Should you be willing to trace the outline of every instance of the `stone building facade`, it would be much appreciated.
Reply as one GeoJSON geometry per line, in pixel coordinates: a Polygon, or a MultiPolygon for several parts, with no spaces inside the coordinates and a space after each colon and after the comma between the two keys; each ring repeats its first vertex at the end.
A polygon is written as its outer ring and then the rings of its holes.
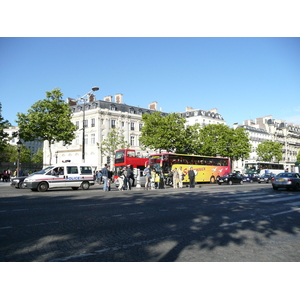
{"type": "Polygon", "coordinates": [[[292,123],[288,123],[280,119],[274,119],[271,115],[263,117],[257,118],[254,120],[245,120],[242,125],[237,125],[245,128],[249,135],[250,140],[252,147],[252,151],[249,158],[244,161],[241,160],[234,162],[234,169],[243,171],[245,161],[251,162],[260,160],[256,152],[257,147],[261,142],[266,141],[273,141],[282,144],[283,157],[281,163],[283,163],[289,171],[294,171],[295,169],[296,156],[300,150],[300,125],[296,125],[292,123]]]}
{"type": "MultiPolygon", "coordinates": [[[[76,137],[70,145],[66,145],[62,142],[56,143],[52,145],[52,163],[71,162],[82,162],[83,126],[83,115],[84,113],[85,125],[85,158],[84,162],[100,168],[108,161],[108,157],[101,152],[100,147],[101,143],[107,138],[108,134],[112,128],[117,128],[121,129],[124,135],[124,139],[130,146],[130,148],[135,150],[140,157],[145,157],[149,154],[148,150],[141,150],[139,139],[143,125],[141,121],[143,113],[151,113],[157,110],[157,102],[149,103],[148,108],[144,108],[128,105],[123,102],[123,94],[117,94],[113,96],[104,97],[104,100],[96,100],[94,94],[85,103],[79,104],[73,103],[69,101],[72,113],[72,122],[77,126],[76,137]]],[[[48,148],[48,142],[44,141],[44,165],[49,164],[50,158],[50,154],[48,148]]],[[[162,115],[167,115],[167,113],[162,112],[162,115]]],[[[114,159],[111,156],[111,161],[114,159]]]]}

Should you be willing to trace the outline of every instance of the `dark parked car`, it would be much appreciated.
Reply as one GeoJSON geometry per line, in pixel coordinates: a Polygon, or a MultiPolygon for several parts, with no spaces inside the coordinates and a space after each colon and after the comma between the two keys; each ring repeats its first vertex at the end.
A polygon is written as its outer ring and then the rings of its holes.
{"type": "Polygon", "coordinates": [[[16,177],[11,179],[11,184],[9,184],[13,187],[18,188],[25,188],[24,183],[24,179],[28,177],[29,176],[23,176],[19,177],[16,177]]]}
{"type": "Polygon", "coordinates": [[[221,185],[222,183],[226,184],[231,185],[235,183],[242,184],[244,183],[243,178],[243,176],[239,173],[225,173],[223,176],[218,179],[218,184],[221,185]]]}
{"type": "Polygon", "coordinates": [[[268,173],[266,174],[265,174],[261,177],[260,178],[259,183],[263,182],[268,183],[270,183],[272,181],[272,177],[273,178],[277,175],[272,173],[268,173]]]}
{"type": "Polygon", "coordinates": [[[289,190],[291,189],[300,190],[300,174],[296,173],[287,172],[283,173],[280,173],[275,177],[272,179],[272,185],[274,190],[278,190],[278,188],[285,188],[289,190]]]}
{"type": "Polygon", "coordinates": [[[261,178],[259,174],[247,174],[243,175],[243,178],[244,182],[249,182],[251,183],[256,182],[260,182],[261,178]]]}

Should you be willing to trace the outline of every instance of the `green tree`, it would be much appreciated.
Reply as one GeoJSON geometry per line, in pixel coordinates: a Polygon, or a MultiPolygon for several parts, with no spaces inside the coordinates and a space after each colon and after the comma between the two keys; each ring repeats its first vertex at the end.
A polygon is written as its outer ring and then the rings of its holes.
{"type": "Polygon", "coordinates": [[[260,143],[257,148],[257,155],[259,156],[260,160],[270,162],[274,159],[276,161],[280,161],[282,158],[282,148],[283,146],[279,143],[271,141],[265,141],[261,143],[260,143]]]}
{"type": "MultiPolygon", "coordinates": [[[[2,116],[2,105],[0,101],[0,153],[3,153],[6,146],[7,146],[9,139],[9,134],[5,132],[4,133],[4,129],[10,128],[11,124],[8,120],[4,120],[4,119],[2,116]]],[[[2,155],[0,155],[0,163],[4,161],[2,157],[2,155]]]]}
{"type": "Polygon", "coordinates": [[[236,160],[248,158],[251,151],[251,146],[249,138],[244,128],[240,127],[233,129],[223,124],[211,124],[206,126],[205,126],[200,129],[197,144],[198,145],[195,154],[212,156],[229,157],[231,161],[236,160]]]}
{"type": "Polygon", "coordinates": [[[185,142],[184,139],[186,135],[185,132],[185,119],[178,114],[174,113],[162,117],[161,112],[157,111],[152,114],[144,114],[142,117],[142,121],[144,124],[142,128],[142,134],[139,140],[143,147],[144,148],[148,148],[154,150],[158,150],[159,152],[163,149],[169,152],[173,152],[179,149],[184,149],[185,142]]]}
{"type": "Polygon", "coordinates": [[[300,151],[299,151],[296,158],[297,162],[300,162],[300,151]]]}
{"type": "Polygon", "coordinates": [[[35,163],[43,163],[43,148],[38,148],[38,150],[34,155],[33,153],[32,160],[35,163]]]}
{"type": "MultiPolygon", "coordinates": [[[[8,162],[17,162],[19,154],[18,151],[18,147],[14,145],[8,145],[6,149],[6,151],[8,155],[8,162]]],[[[20,162],[30,162],[31,160],[31,154],[30,149],[29,149],[24,145],[22,145],[20,149],[20,162]]]]}
{"type": "Polygon", "coordinates": [[[56,88],[51,91],[46,93],[46,99],[35,102],[27,112],[27,114],[21,113],[17,114],[18,118],[17,122],[20,129],[19,136],[25,141],[30,141],[37,140],[48,141],[50,157],[49,163],[51,164],[52,153],[51,149],[51,145],[55,142],[63,141],[67,144],[71,143],[75,136],[76,126],[71,121],[71,111],[69,105],[62,100],[63,95],[60,90],[60,89],[56,88]]]}
{"type": "MultiPolygon", "coordinates": [[[[97,144],[100,150],[103,155],[107,155],[113,158],[116,150],[121,149],[126,149],[130,148],[130,147],[129,143],[125,141],[124,136],[124,132],[123,130],[119,130],[116,128],[112,128],[110,132],[108,133],[107,138],[102,141],[101,145],[97,144]]],[[[114,161],[112,158],[111,163],[112,167],[114,165],[114,161]]]]}

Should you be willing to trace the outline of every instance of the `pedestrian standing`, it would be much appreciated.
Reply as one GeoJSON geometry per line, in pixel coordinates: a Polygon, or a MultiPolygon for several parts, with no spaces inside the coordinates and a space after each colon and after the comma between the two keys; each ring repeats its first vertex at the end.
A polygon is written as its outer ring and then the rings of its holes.
{"type": "Polygon", "coordinates": [[[133,176],[133,172],[131,168],[129,167],[127,167],[127,181],[128,189],[131,190],[131,180],[133,176]]]}
{"type": "Polygon", "coordinates": [[[110,166],[107,167],[108,171],[108,191],[111,191],[111,186],[113,178],[113,173],[110,169],[110,166]]]}
{"type": "Polygon", "coordinates": [[[135,182],[134,173],[131,165],[128,165],[128,169],[132,170],[131,171],[130,179],[132,179],[132,185],[130,186],[134,187],[135,182]]]}
{"type": "Polygon", "coordinates": [[[175,169],[174,167],[173,174],[173,186],[174,188],[178,188],[179,178],[179,174],[176,167],[175,169]]]}
{"type": "Polygon", "coordinates": [[[193,168],[194,167],[190,167],[190,170],[188,171],[188,175],[190,183],[190,188],[194,188],[195,186],[195,174],[193,168]]]}
{"type": "Polygon", "coordinates": [[[178,171],[179,179],[179,188],[182,188],[183,186],[183,182],[184,174],[181,166],[178,171]]]}
{"type": "MultiPolygon", "coordinates": [[[[148,166],[144,169],[143,174],[145,177],[145,190],[149,188],[151,176],[150,171],[150,165],[146,165],[148,166]]],[[[151,186],[150,187],[151,189],[151,186]]]]}
{"type": "Polygon", "coordinates": [[[108,191],[108,172],[107,165],[106,163],[103,169],[102,167],[102,177],[104,185],[103,188],[104,191],[108,191]]]}
{"type": "Polygon", "coordinates": [[[164,186],[164,182],[165,178],[164,177],[163,170],[161,170],[159,176],[159,189],[164,189],[165,187],[164,186]]]}
{"type": "Polygon", "coordinates": [[[99,170],[97,173],[97,181],[100,186],[102,176],[102,172],[99,170]]]}

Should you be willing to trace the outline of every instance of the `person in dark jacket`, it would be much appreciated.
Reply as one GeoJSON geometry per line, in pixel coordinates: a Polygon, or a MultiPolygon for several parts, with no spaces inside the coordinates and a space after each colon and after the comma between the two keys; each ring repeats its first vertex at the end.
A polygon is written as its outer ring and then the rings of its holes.
{"type": "Polygon", "coordinates": [[[131,168],[129,167],[127,167],[127,181],[128,189],[131,190],[131,182],[130,178],[131,180],[133,176],[133,172],[131,168]]]}
{"type": "Polygon", "coordinates": [[[193,168],[194,167],[190,167],[190,170],[188,171],[188,175],[190,183],[190,188],[194,188],[195,186],[195,174],[193,168]]]}

